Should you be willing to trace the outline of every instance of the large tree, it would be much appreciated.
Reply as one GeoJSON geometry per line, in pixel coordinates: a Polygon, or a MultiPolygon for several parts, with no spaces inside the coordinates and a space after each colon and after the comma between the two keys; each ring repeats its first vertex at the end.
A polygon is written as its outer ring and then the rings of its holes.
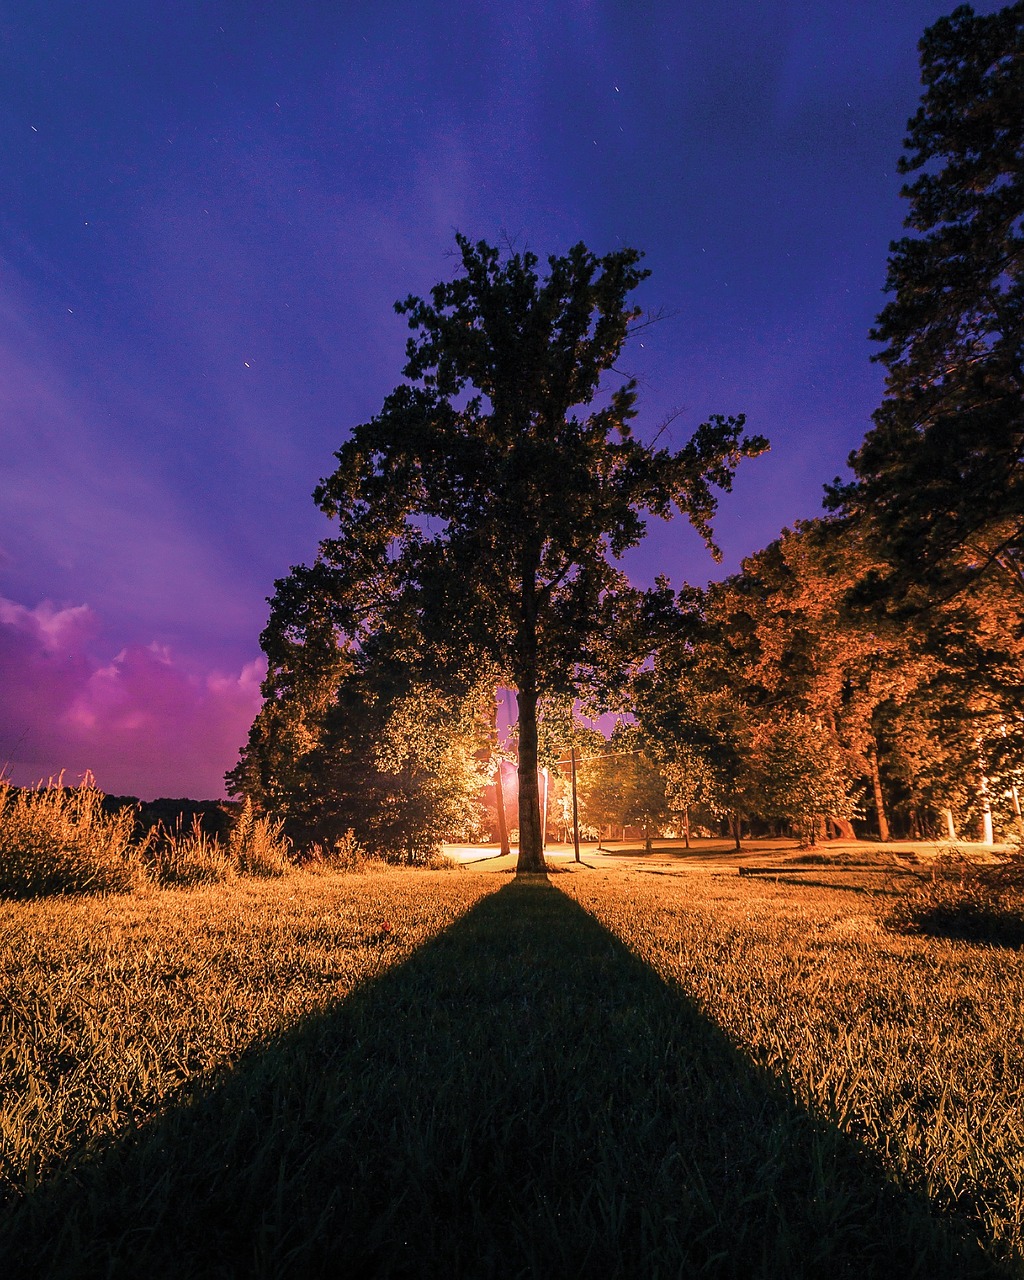
{"type": "Polygon", "coordinates": [[[886,288],[892,294],[871,335],[885,346],[877,357],[887,368],[886,394],[861,448],[850,459],[856,482],[832,487],[831,502],[866,519],[889,568],[876,575],[876,594],[919,607],[951,597],[987,577],[1003,578],[1024,604],[1024,375],[1024,1],[982,17],[965,4],[929,28],[919,43],[924,94],[909,126],[899,172],[916,177],[901,190],[911,206],[905,224],[911,233],[892,244],[886,288]]]}
{"type": "Polygon", "coordinates": [[[717,489],[728,490],[739,459],[762,452],[766,441],[742,436],[743,418],[712,417],[677,451],[645,443],[632,433],[637,388],[633,380],[605,383],[640,312],[626,299],[647,274],[632,248],[597,257],[582,244],[549,259],[547,276],[539,277],[534,253],[501,251],[458,235],[459,273],[434,287],[428,300],[410,297],[396,307],[411,327],[403,382],[387,397],[378,416],[355,428],[337,454],[338,468],[316,489],[316,501],[338,524],[338,533],[321,544],[320,563],[333,577],[337,624],[358,646],[362,635],[385,628],[416,637],[416,650],[441,680],[489,665],[516,690],[519,705],[519,872],[544,870],[537,776],[537,705],[542,695],[573,697],[624,657],[613,641],[627,615],[636,616],[637,597],[612,561],[643,539],[645,512],[668,518],[678,508],[710,546],[717,489]]]}

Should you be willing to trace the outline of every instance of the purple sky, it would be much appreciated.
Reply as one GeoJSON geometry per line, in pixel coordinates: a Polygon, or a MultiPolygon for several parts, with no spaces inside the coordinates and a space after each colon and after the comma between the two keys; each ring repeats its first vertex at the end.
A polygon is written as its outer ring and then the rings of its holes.
{"type": "Polygon", "coordinates": [[[919,93],[916,44],[924,28],[954,6],[926,0],[667,2],[286,3],[282,0],[96,0],[0,0],[2,193],[0,220],[0,765],[18,783],[91,769],[108,792],[216,797],[258,706],[259,637],[274,579],[313,555],[324,526],[309,497],[350,427],[372,415],[399,377],[406,330],[390,304],[453,273],[453,231],[559,253],[581,238],[598,254],[628,243],[645,251],[651,273],[640,302],[673,314],[632,346],[624,365],[642,379],[640,431],[654,428],[677,407],[676,444],[709,413],[747,413],[750,428],[771,437],[772,454],[746,465],[716,527],[726,556],[720,571],[681,522],[660,526],[627,565],[637,579],[706,582],[820,507],[821,491],[862,437],[882,389],[866,333],[881,304],[886,252],[903,219],[895,162],[919,93]]]}

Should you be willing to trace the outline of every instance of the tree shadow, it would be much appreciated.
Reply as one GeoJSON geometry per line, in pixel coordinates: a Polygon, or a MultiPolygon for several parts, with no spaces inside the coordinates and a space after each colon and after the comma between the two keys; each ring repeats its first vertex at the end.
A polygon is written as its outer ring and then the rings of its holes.
{"type": "Polygon", "coordinates": [[[30,1196],[6,1224],[7,1276],[210,1277],[250,1276],[569,1277],[713,1276],[782,1277],[994,1276],[1001,1274],[960,1222],[934,1214],[924,1199],[893,1184],[865,1149],[795,1102],[772,1076],[752,1064],[697,1008],[556,887],[539,879],[507,883],[402,963],[273,1042],[263,1044],[154,1122],[30,1196]]]}
{"type": "MultiPolygon", "coordinates": [[[[891,887],[888,877],[883,878],[880,872],[877,877],[880,883],[854,884],[833,880],[817,879],[805,874],[793,874],[758,868],[755,875],[748,870],[745,877],[754,881],[760,880],[771,885],[784,885],[810,889],[823,889],[836,892],[872,897],[898,897],[901,891],[891,887]]],[[[874,873],[861,873],[865,880],[874,873]]]]}

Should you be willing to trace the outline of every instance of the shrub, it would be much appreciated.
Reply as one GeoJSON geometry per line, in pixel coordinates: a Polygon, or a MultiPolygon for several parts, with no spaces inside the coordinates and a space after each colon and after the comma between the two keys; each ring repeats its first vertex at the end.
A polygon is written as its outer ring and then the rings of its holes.
{"type": "Polygon", "coordinates": [[[135,810],[129,807],[109,815],[102,810],[103,796],[88,773],[77,788],[65,788],[61,782],[32,790],[17,789],[0,779],[0,896],[28,898],[56,894],[128,892],[145,882],[144,845],[133,845],[135,810]]]}
{"type": "Polygon", "coordinates": [[[349,828],[333,845],[327,845],[317,842],[310,845],[303,853],[300,860],[303,867],[315,871],[337,870],[342,871],[353,871],[362,869],[371,861],[375,861],[356,837],[353,829],[349,828]]]}
{"type": "Polygon", "coordinates": [[[163,832],[153,860],[157,878],[161,885],[183,887],[199,884],[221,882],[235,876],[235,868],[224,846],[214,837],[207,834],[198,815],[194,815],[191,828],[186,834],[181,831],[180,821],[174,832],[163,832]]]}
{"type": "Polygon", "coordinates": [[[256,817],[250,801],[246,799],[228,839],[228,856],[240,874],[261,877],[276,877],[287,873],[293,867],[289,855],[289,842],[283,834],[283,822],[266,816],[256,817]]]}
{"type": "Polygon", "coordinates": [[[930,881],[911,891],[895,903],[885,919],[885,924],[896,932],[907,934],[923,934],[1013,946],[1024,945],[1024,898],[1013,878],[1005,875],[1002,868],[965,870],[957,877],[938,874],[930,881]]]}

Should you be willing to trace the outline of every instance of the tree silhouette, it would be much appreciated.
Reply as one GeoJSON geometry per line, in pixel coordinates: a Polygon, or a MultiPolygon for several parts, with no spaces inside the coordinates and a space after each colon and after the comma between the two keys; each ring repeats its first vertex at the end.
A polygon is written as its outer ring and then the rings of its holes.
{"type": "Polygon", "coordinates": [[[537,705],[543,695],[571,697],[622,663],[623,651],[615,642],[643,602],[612,562],[645,535],[644,514],[684,513],[713,550],[710,522],[718,504],[714,489],[729,490],[738,460],[764,451],[767,441],[742,436],[743,418],[712,417],[678,452],[645,444],[632,434],[637,385],[630,379],[603,385],[640,313],[626,298],[647,275],[632,248],[597,257],[580,243],[563,256],[551,256],[543,280],[532,252],[508,252],[457,235],[460,273],[432,289],[428,300],[411,297],[396,306],[411,327],[403,382],[387,397],[378,416],[355,428],[337,453],[338,467],[315,491],[316,501],[339,527],[321,546],[319,562],[332,576],[336,623],[357,643],[384,632],[402,639],[437,680],[468,679],[489,668],[516,690],[519,718],[519,873],[544,870],[538,787],[537,705]]]}

